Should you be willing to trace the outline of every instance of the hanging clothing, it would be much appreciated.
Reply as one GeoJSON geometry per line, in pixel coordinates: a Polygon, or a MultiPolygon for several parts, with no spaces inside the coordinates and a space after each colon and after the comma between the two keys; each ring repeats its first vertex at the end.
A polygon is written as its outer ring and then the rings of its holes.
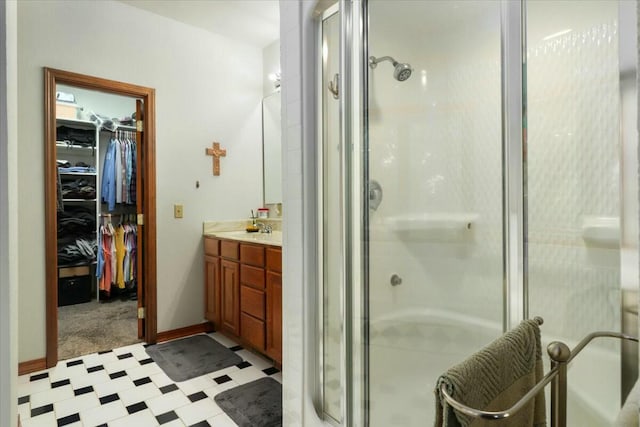
{"type": "Polygon", "coordinates": [[[96,272],[96,277],[99,281],[102,277],[104,268],[104,257],[103,246],[102,239],[103,241],[102,232],[102,225],[97,234],[97,252],[96,257],[97,255],[96,272]]]}
{"type": "Polygon", "coordinates": [[[137,173],[136,169],[137,161],[137,145],[135,141],[132,144],[132,159],[131,178],[130,191],[131,203],[134,204],[136,203],[136,194],[137,186],[136,188],[137,173]]]}
{"type": "Polygon", "coordinates": [[[115,162],[117,141],[112,138],[107,149],[103,165],[101,192],[102,201],[108,205],[108,210],[112,212],[115,208],[116,200],[115,185],[116,187],[115,178],[115,162]]]}
{"type": "Polygon", "coordinates": [[[137,242],[137,226],[131,224],[130,228],[130,232],[127,239],[128,243],[130,260],[129,264],[130,276],[130,280],[133,287],[137,279],[137,266],[136,262],[137,242]]]}
{"type": "Polygon", "coordinates": [[[100,290],[109,298],[112,287],[116,287],[120,289],[135,289],[137,277],[136,255],[137,251],[137,227],[135,223],[123,223],[114,228],[112,224],[109,222],[100,226],[98,239],[99,243],[99,249],[98,260],[96,268],[96,276],[99,280],[100,290]]]}
{"type": "Polygon", "coordinates": [[[124,273],[124,260],[125,256],[124,235],[125,233],[122,224],[116,228],[115,237],[116,259],[117,264],[116,269],[116,284],[118,288],[123,289],[125,288],[124,273]]]}
{"type": "Polygon", "coordinates": [[[131,204],[130,192],[129,192],[131,177],[131,146],[130,141],[125,141],[124,144],[125,149],[125,153],[124,157],[125,163],[123,181],[123,201],[127,204],[131,204]]]}
{"type": "Polygon", "coordinates": [[[122,155],[122,144],[120,141],[116,141],[115,167],[116,202],[117,203],[122,203],[122,170],[123,166],[122,155]]]}
{"type": "Polygon", "coordinates": [[[107,204],[108,211],[113,212],[116,208],[116,204],[136,204],[136,194],[135,181],[137,172],[136,157],[135,155],[136,145],[133,140],[112,138],[108,147],[103,165],[103,170],[101,190],[101,194],[102,202],[107,204]]]}
{"type": "Polygon", "coordinates": [[[136,227],[132,225],[125,225],[125,236],[124,243],[125,247],[124,270],[124,276],[125,284],[129,287],[133,287],[134,283],[135,276],[134,271],[135,251],[136,243],[136,227]]]}
{"type": "Polygon", "coordinates": [[[113,276],[112,259],[113,261],[114,256],[112,248],[113,237],[111,233],[111,229],[110,224],[100,227],[101,240],[102,244],[100,249],[104,260],[100,268],[97,268],[96,274],[99,278],[100,290],[105,292],[108,296],[110,292],[113,276]]]}

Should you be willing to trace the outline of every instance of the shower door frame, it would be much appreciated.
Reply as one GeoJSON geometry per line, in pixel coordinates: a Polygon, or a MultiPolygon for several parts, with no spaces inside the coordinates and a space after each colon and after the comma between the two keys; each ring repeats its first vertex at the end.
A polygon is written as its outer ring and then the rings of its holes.
{"type": "MultiPolygon", "coordinates": [[[[347,352],[352,352],[352,372],[348,371],[346,413],[347,425],[370,425],[369,412],[370,390],[369,361],[369,291],[370,287],[369,264],[369,204],[368,191],[369,173],[368,94],[369,0],[340,1],[347,25],[341,26],[341,63],[344,64],[341,93],[348,93],[341,110],[341,136],[352,145],[353,163],[343,165],[352,180],[351,185],[352,206],[347,206],[344,217],[352,226],[347,238],[347,248],[360,252],[360,257],[353,255],[351,284],[362,283],[362,290],[353,285],[345,297],[357,305],[345,307],[345,329],[355,337],[361,334],[362,345],[355,345],[347,339],[347,352]],[[354,52],[342,48],[342,43],[349,42],[359,48],[354,52]],[[348,312],[353,307],[359,308],[361,316],[348,312]],[[362,384],[358,384],[357,378],[363,378],[362,384]],[[354,280],[359,273],[361,281],[354,280]]],[[[526,133],[523,126],[526,121],[525,30],[524,1],[500,0],[501,88],[503,255],[503,282],[502,325],[504,333],[528,317],[526,239],[526,133]]]]}
{"type": "MultiPolygon", "coordinates": [[[[341,248],[344,253],[341,289],[342,333],[341,342],[344,347],[341,352],[343,403],[341,420],[329,420],[341,425],[369,425],[369,323],[368,301],[370,281],[369,273],[368,208],[367,192],[369,151],[367,106],[368,88],[368,24],[369,0],[340,0],[340,118],[341,169],[342,237],[341,248]]],[[[526,0],[500,0],[501,88],[503,255],[503,331],[509,330],[528,315],[527,193],[526,70],[526,0]]],[[[323,410],[322,372],[318,371],[320,386],[315,399],[317,412],[328,420],[323,410]]],[[[322,305],[324,301],[323,288],[319,286],[319,314],[318,325],[322,334],[322,305]]],[[[320,147],[318,177],[322,174],[322,147],[320,147]]],[[[317,93],[327,92],[320,82],[317,93]]],[[[322,109],[320,109],[317,122],[322,123],[322,109]]],[[[322,207],[322,192],[319,193],[319,206],[322,207]]],[[[322,142],[322,130],[320,126],[318,139],[322,142]]],[[[322,362],[322,344],[319,355],[322,362]]],[[[324,96],[318,95],[320,104],[324,96]]]]}

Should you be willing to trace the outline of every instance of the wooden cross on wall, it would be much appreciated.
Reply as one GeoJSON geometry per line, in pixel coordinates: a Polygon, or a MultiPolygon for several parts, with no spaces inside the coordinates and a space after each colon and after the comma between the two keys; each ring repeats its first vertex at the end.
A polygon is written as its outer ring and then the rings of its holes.
{"type": "Polygon", "coordinates": [[[206,148],[206,155],[213,156],[213,176],[220,176],[220,157],[226,157],[226,149],[220,149],[220,143],[214,141],[213,148],[206,148]]]}

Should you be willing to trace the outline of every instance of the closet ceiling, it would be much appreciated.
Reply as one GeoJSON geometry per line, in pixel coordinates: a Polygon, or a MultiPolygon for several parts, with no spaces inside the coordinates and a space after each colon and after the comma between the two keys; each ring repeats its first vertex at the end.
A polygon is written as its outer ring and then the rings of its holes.
{"type": "Polygon", "coordinates": [[[199,0],[119,0],[129,5],[203,29],[210,32],[231,38],[262,48],[279,39],[279,0],[211,0],[207,1],[199,0]]]}

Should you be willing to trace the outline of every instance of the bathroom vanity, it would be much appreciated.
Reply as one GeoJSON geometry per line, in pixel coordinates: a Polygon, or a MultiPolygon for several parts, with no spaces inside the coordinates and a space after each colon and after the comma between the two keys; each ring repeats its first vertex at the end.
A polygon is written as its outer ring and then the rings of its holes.
{"type": "Polygon", "coordinates": [[[215,330],[240,341],[244,345],[264,354],[280,364],[282,359],[282,286],[281,237],[273,234],[249,233],[243,231],[206,233],[204,239],[205,283],[205,318],[214,324],[215,330]]]}

